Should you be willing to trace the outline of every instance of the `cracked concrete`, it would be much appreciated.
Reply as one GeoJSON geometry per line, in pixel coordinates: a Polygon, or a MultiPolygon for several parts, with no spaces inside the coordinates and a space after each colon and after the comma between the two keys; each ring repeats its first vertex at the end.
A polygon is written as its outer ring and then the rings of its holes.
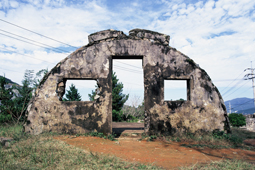
{"type": "Polygon", "coordinates": [[[125,35],[122,31],[110,30],[106,30],[89,35],[89,44],[78,49],[60,62],[44,77],[36,91],[34,96],[29,105],[27,122],[24,126],[26,132],[33,134],[38,134],[48,131],[66,133],[84,133],[92,131],[102,132],[106,134],[112,132],[112,86],[111,82],[112,72],[112,59],[116,58],[121,59],[142,59],[143,63],[144,78],[145,130],[147,134],[168,134],[189,132],[192,133],[197,133],[215,130],[230,130],[226,109],[222,98],[219,92],[205,71],[198,66],[194,61],[174,48],[169,46],[170,36],[152,31],[139,29],[129,31],[129,35],[125,35]],[[83,101],[63,102],[62,98],[65,92],[65,83],[69,79],[95,80],[100,88],[96,101],[83,101]],[[164,80],[187,80],[187,101],[164,101],[164,80]]]}

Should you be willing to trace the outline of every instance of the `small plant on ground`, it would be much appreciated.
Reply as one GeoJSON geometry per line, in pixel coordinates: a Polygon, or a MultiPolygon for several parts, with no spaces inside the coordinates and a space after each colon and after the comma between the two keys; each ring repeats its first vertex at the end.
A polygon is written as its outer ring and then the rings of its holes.
{"type": "Polygon", "coordinates": [[[156,135],[152,135],[149,137],[149,141],[153,141],[158,138],[157,137],[156,135]]]}
{"type": "Polygon", "coordinates": [[[76,134],[77,138],[79,136],[91,136],[98,137],[111,140],[112,141],[116,140],[115,139],[116,134],[112,133],[114,134],[103,135],[105,134],[98,132],[88,132],[90,133],[80,134],[76,134]]]}

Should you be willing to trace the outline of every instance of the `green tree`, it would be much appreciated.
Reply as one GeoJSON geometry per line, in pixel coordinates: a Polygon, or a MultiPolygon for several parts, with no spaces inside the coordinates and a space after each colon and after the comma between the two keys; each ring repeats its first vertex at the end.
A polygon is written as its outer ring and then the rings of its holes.
{"type": "Polygon", "coordinates": [[[34,76],[34,71],[32,70],[26,70],[24,75],[24,79],[22,81],[22,86],[19,85],[12,82],[4,77],[0,77],[0,102],[1,100],[0,109],[0,122],[8,122],[12,121],[17,123],[21,121],[25,121],[26,117],[25,116],[30,99],[31,101],[32,95],[32,91],[37,87],[39,83],[39,79],[42,75],[43,72],[44,76],[48,71],[47,69],[42,69],[37,73],[35,79],[34,76]],[[12,87],[7,87],[8,85],[12,85],[12,87]],[[10,84],[7,83],[9,82],[10,84]]]}
{"type": "Polygon", "coordinates": [[[67,97],[62,100],[64,101],[81,101],[81,96],[78,91],[78,88],[77,90],[74,84],[70,84],[72,85],[69,87],[69,91],[68,89],[67,92],[65,96],[67,97]]]}
{"type": "MultiPolygon", "coordinates": [[[[119,81],[115,72],[113,72],[112,75],[112,120],[115,121],[120,121],[124,120],[124,116],[122,111],[121,110],[124,105],[124,103],[128,100],[129,96],[129,94],[127,95],[123,94],[123,87],[124,87],[122,83],[117,81],[119,81]]],[[[92,90],[92,93],[90,94],[88,94],[90,101],[94,101],[94,96],[96,95],[96,91],[92,90]]],[[[96,87],[97,89],[97,86],[96,87]]]]}
{"type": "Polygon", "coordinates": [[[238,127],[246,125],[246,117],[244,115],[236,113],[232,113],[228,115],[230,123],[230,124],[235,127],[238,127]]]}
{"type": "MultiPolygon", "coordinates": [[[[88,94],[89,99],[90,101],[94,101],[95,99],[94,98],[96,94],[96,91],[92,90],[91,94],[88,94]]],[[[96,88],[98,88],[97,84],[95,87],[96,88]]]]}
{"type": "Polygon", "coordinates": [[[24,76],[24,78],[22,82],[22,86],[17,85],[13,84],[8,84],[12,86],[13,87],[8,87],[7,80],[5,77],[1,77],[0,82],[1,89],[0,90],[0,96],[1,102],[0,109],[0,121],[3,122],[8,122],[12,121],[16,123],[17,123],[22,120],[25,120],[25,113],[27,109],[28,104],[32,96],[33,84],[33,70],[26,70],[24,76]]]}
{"type": "Polygon", "coordinates": [[[7,83],[7,79],[4,77],[0,77],[0,109],[0,122],[8,122],[12,120],[12,110],[9,109],[11,109],[13,105],[13,101],[11,99],[13,95],[12,90],[12,88],[6,88],[7,83]]]}
{"type": "Polygon", "coordinates": [[[24,79],[22,81],[22,86],[20,87],[17,86],[16,88],[18,92],[17,94],[16,92],[14,99],[13,98],[15,113],[15,118],[18,123],[21,120],[25,120],[25,112],[27,111],[27,107],[29,102],[32,97],[33,85],[34,81],[33,76],[34,71],[32,70],[26,70],[24,75],[24,79]]]}
{"type": "Polygon", "coordinates": [[[122,93],[123,91],[123,84],[121,82],[117,82],[120,80],[116,78],[118,77],[117,76],[115,72],[113,72],[112,77],[112,110],[115,110],[118,114],[122,108],[124,104],[128,99],[130,94],[126,95],[122,93]]]}
{"type": "Polygon", "coordinates": [[[33,81],[35,82],[33,82],[34,88],[37,88],[44,77],[48,72],[48,68],[46,69],[42,69],[36,73],[36,76],[33,81]]]}

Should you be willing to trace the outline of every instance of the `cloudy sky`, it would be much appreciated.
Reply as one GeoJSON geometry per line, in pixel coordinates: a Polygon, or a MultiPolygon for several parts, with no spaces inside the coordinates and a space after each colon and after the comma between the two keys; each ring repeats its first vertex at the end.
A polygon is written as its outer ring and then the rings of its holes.
{"type": "MultiPolygon", "coordinates": [[[[235,98],[242,97],[253,98],[252,84],[250,80],[243,80],[244,74],[250,73],[244,69],[251,67],[251,60],[255,64],[255,0],[217,0],[219,1],[174,0],[170,1],[166,0],[110,0],[79,1],[57,0],[22,0],[18,1],[6,0],[0,0],[0,75],[4,75],[14,81],[20,84],[23,78],[26,69],[37,71],[46,68],[51,69],[58,62],[76,49],[88,43],[88,35],[95,32],[108,29],[114,29],[124,31],[127,35],[129,30],[136,28],[147,29],[170,35],[170,45],[193,59],[201,68],[205,69],[222,94],[225,101],[235,98]]],[[[141,61],[120,61],[116,60],[114,63],[114,71],[116,71],[119,79],[124,85],[124,93],[129,93],[130,97],[129,104],[141,102],[143,98],[143,78],[141,61]]],[[[171,99],[185,98],[185,84],[180,81],[178,85],[174,82],[170,82],[168,87],[172,94],[171,99]]],[[[92,83],[89,87],[78,81],[78,85],[82,93],[86,89],[91,90],[94,86],[92,83]]],[[[87,94],[83,95],[85,101],[86,100],[87,94]]]]}

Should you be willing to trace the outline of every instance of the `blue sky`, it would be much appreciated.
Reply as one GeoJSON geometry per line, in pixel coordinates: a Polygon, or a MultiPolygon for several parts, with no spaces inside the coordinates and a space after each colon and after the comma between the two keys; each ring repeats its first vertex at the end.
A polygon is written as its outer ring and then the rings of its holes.
{"type": "MultiPolygon", "coordinates": [[[[0,0],[0,19],[28,29],[54,39],[76,47],[80,47],[88,43],[88,35],[95,32],[107,29],[114,29],[124,31],[127,35],[129,30],[136,28],[147,29],[170,35],[170,45],[191,58],[202,68],[206,70],[213,82],[218,88],[222,94],[225,101],[233,98],[242,97],[247,97],[252,98],[253,94],[250,81],[241,80],[245,74],[244,69],[250,67],[252,60],[255,67],[255,11],[255,0],[236,0],[200,1],[188,0],[184,1],[176,0],[171,1],[163,0],[144,1],[132,0],[127,1],[121,0],[68,1],[62,0],[24,0],[20,1],[10,0],[0,0]]],[[[25,70],[29,69],[37,71],[44,68],[51,68],[75,49],[66,45],[57,42],[19,28],[0,20],[0,75],[4,75],[21,84],[25,70]],[[10,36],[18,38],[14,34],[25,37],[66,51],[61,53],[10,38],[10,36]]],[[[136,72],[142,72],[141,63],[134,61],[125,62],[125,64],[116,62],[116,67],[117,75],[124,85],[124,93],[130,93],[130,105],[134,101],[139,99],[141,102],[143,97],[142,74],[136,72]],[[131,73],[124,69],[119,69],[119,67],[136,70],[131,73]],[[141,68],[136,68],[126,64],[130,64],[141,68]],[[128,74],[130,78],[125,77],[128,74]]],[[[180,97],[179,91],[183,91],[178,85],[174,85],[169,89],[174,89],[173,98],[180,97]]],[[[83,90],[88,89],[87,85],[82,84],[83,90]]]]}

